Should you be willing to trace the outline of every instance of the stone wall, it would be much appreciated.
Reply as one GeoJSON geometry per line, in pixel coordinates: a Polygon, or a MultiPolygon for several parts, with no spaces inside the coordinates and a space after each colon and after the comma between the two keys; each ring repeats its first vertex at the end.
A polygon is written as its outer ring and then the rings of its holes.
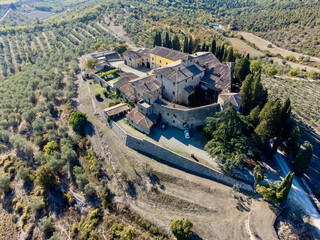
{"type": "Polygon", "coordinates": [[[106,81],[101,78],[96,74],[94,74],[94,82],[98,83],[103,87],[105,87],[109,85],[106,81]]]}
{"type": "Polygon", "coordinates": [[[200,107],[194,108],[183,108],[185,109],[178,108],[174,108],[168,105],[155,103],[153,105],[153,112],[156,114],[161,116],[162,121],[168,123],[169,126],[172,126],[183,130],[186,129],[194,128],[201,125],[205,125],[206,117],[214,117],[215,113],[220,111],[220,104],[216,103],[200,107]]]}
{"type": "Polygon", "coordinates": [[[231,187],[237,184],[241,190],[253,192],[252,186],[216,171],[201,164],[171,151],[146,139],[140,139],[132,136],[128,134],[119,126],[115,122],[111,121],[109,124],[116,134],[124,141],[125,145],[135,150],[145,153],[175,166],[181,169],[194,174],[216,181],[231,187]]]}

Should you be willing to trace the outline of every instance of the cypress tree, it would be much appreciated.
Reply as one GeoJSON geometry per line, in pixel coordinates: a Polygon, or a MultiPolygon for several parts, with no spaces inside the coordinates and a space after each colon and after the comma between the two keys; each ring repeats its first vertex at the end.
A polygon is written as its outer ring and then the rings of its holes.
{"type": "Polygon", "coordinates": [[[276,154],[278,149],[282,142],[282,140],[281,135],[283,134],[279,134],[279,135],[274,142],[274,143],[270,152],[269,157],[270,158],[271,158],[276,154]]]}
{"type": "Polygon", "coordinates": [[[256,165],[253,172],[254,180],[254,189],[255,191],[256,184],[264,180],[264,170],[259,164],[257,165],[256,165]]]}
{"type": "Polygon", "coordinates": [[[220,57],[219,59],[221,63],[223,61],[223,57],[225,53],[225,48],[223,43],[220,50],[220,55],[219,53],[220,57]]]}
{"type": "Polygon", "coordinates": [[[282,136],[283,141],[286,141],[290,136],[293,126],[293,122],[290,118],[288,119],[283,123],[283,127],[282,136]]]}
{"type": "Polygon", "coordinates": [[[285,150],[286,154],[292,154],[292,158],[294,159],[297,155],[299,151],[301,143],[300,145],[300,141],[301,136],[300,132],[300,128],[297,126],[291,133],[286,145],[285,150]]]}
{"type": "Polygon", "coordinates": [[[191,54],[193,53],[193,48],[194,48],[192,36],[189,37],[188,48],[188,53],[191,54]]]}
{"type": "Polygon", "coordinates": [[[312,145],[308,142],[304,144],[305,148],[305,149],[301,151],[295,159],[294,162],[294,170],[297,174],[302,175],[307,171],[311,162],[313,154],[313,150],[312,145]]]}
{"type": "Polygon", "coordinates": [[[289,120],[291,113],[291,103],[289,98],[287,98],[281,107],[282,116],[282,120],[283,124],[288,118],[289,120]]]}
{"type": "Polygon", "coordinates": [[[171,48],[171,44],[170,37],[168,32],[166,32],[165,38],[164,47],[171,48]]]}
{"type": "Polygon", "coordinates": [[[225,48],[224,53],[222,58],[222,62],[226,62],[227,60],[228,50],[226,49],[225,48]]]}
{"type": "Polygon", "coordinates": [[[188,47],[189,45],[187,36],[185,36],[183,50],[184,53],[187,53],[188,51],[188,47]]]}
{"type": "Polygon", "coordinates": [[[243,82],[242,86],[241,87],[240,92],[242,99],[241,106],[244,112],[246,113],[249,111],[251,99],[252,99],[251,89],[254,78],[253,80],[253,74],[249,74],[243,82]]]}
{"type": "Polygon", "coordinates": [[[256,74],[255,74],[251,89],[252,93],[252,100],[251,98],[252,107],[254,107],[258,106],[263,107],[266,102],[267,102],[268,96],[267,90],[264,89],[262,84],[261,81],[261,74],[260,72],[256,74]]]}
{"type": "Polygon", "coordinates": [[[201,48],[199,44],[197,44],[194,50],[194,52],[198,52],[202,49],[201,48]]]}
{"type": "Polygon", "coordinates": [[[177,35],[175,35],[173,39],[172,44],[173,49],[180,51],[181,46],[180,45],[180,41],[177,35]]]}
{"type": "Polygon", "coordinates": [[[202,53],[203,52],[206,51],[206,45],[204,41],[201,48],[202,53]]]}
{"type": "Polygon", "coordinates": [[[211,45],[211,51],[215,56],[216,52],[216,43],[215,39],[213,39],[211,45]]]}
{"type": "Polygon", "coordinates": [[[215,55],[217,58],[219,60],[221,52],[220,50],[220,46],[217,46],[216,48],[215,55]]]}
{"type": "Polygon", "coordinates": [[[249,73],[250,75],[250,63],[248,59],[246,58],[242,58],[237,62],[235,67],[234,74],[235,77],[241,84],[249,73]]]}
{"type": "Polygon", "coordinates": [[[279,100],[275,100],[277,101],[274,104],[272,101],[268,101],[268,102],[262,110],[259,115],[260,121],[265,121],[267,122],[268,130],[268,137],[271,138],[278,136],[279,136],[282,127],[281,118],[281,114],[280,105],[281,105],[279,100]]]}
{"type": "Polygon", "coordinates": [[[290,173],[290,171],[282,182],[277,188],[276,195],[278,201],[277,202],[281,203],[286,201],[288,196],[291,189],[292,184],[294,177],[294,173],[290,173]]]}
{"type": "Polygon", "coordinates": [[[159,45],[157,46],[162,46],[162,39],[161,32],[159,32],[158,35],[158,43],[159,45]]]}
{"type": "Polygon", "coordinates": [[[260,109],[258,105],[257,107],[256,107],[250,111],[249,117],[249,121],[253,128],[255,128],[259,123],[259,117],[260,109]]]}
{"type": "Polygon", "coordinates": [[[228,54],[226,60],[226,62],[234,62],[235,61],[234,56],[233,48],[229,48],[228,54]]]}
{"type": "Polygon", "coordinates": [[[153,47],[158,46],[158,33],[157,31],[154,37],[154,40],[153,47]]]}

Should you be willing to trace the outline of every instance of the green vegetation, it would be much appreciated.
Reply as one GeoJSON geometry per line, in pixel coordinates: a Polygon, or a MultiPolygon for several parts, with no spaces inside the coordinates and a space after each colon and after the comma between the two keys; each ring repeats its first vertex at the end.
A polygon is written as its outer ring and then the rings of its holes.
{"type": "Polygon", "coordinates": [[[264,170],[260,165],[256,165],[253,172],[255,184],[254,182],[254,188],[255,190],[255,186],[258,185],[256,184],[264,180],[264,170]]]}
{"type": "Polygon", "coordinates": [[[178,240],[183,239],[188,239],[191,235],[192,234],[191,229],[193,226],[192,222],[188,219],[180,218],[171,219],[170,230],[173,234],[178,240]]]}
{"type": "Polygon", "coordinates": [[[247,134],[248,130],[248,123],[246,117],[237,112],[233,107],[230,107],[225,110],[216,114],[216,117],[211,117],[207,118],[207,123],[203,130],[205,135],[209,140],[205,147],[205,148],[211,157],[218,156],[223,165],[225,170],[231,171],[235,168],[242,168],[244,159],[250,157],[254,157],[256,150],[253,146],[252,142],[250,138],[247,134]]]}
{"type": "Polygon", "coordinates": [[[313,154],[313,148],[311,144],[309,143],[305,143],[304,147],[304,151],[303,149],[294,160],[294,170],[296,174],[302,175],[306,172],[310,164],[313,154]]]}
{"type": "Polygon", "coordinates": [[[75,111],[69,121],[70,124],[75,131],[83,132],[84,130],[84,128],[87,122],[87,118],[86,114],[76,111],[76,113],[75,111]]]}
{"type": "Polygon", "coordinates": [[[257,194],[258,193],[262,195],[264,200],[270,201],[274,203],[281,203],[286,201],[291,188],[294,176],[294,173],[289,172],[285,178],[281,183],[280,185],[276,186],[269,183],[265,185],[260,185],[259,183],[256,187],[257,194]]]}

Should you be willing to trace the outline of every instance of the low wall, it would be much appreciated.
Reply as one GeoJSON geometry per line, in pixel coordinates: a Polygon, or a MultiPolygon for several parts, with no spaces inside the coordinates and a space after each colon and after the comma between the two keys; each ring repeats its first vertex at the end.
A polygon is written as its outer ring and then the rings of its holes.
{"type": "Polygon", "coordinates": [[[105,87],[109,85],[106,81],[101,78],[96,74],[94,74],[94,82],[98,83],[103,87],[105,87]]]}
{"type": "Polygon", "coordinates": [[[237,184],[241,190],[253,192],[252,186],[243,182],[237,180],[231,177],[216,171],[203,165],[171,151],[146,139],[140,139],[132,136],[128,134],[118,125],[114,121],[110,121],[109,125],[120,138],[124,141],[125,145],[133,149],[147,154],[153,156],[177,167],[181,169],[195,174],[204,177],[221,183],[227,185],[231,187],[237,184]]]}

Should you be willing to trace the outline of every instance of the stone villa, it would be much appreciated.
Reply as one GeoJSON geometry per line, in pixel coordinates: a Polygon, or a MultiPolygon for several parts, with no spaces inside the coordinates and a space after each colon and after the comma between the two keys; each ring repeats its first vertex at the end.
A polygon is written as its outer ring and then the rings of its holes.
{"type": "Polygon", "coordinates": [[[120,94],[129,101],[136,104],[136,107],[126,115],[129,123],[139,130],[148,134],[150,133],[151,129],[157,121],[166,122],[168,125],[183,129],[193,128],[205,124],[205,117],[214,116],[214,114],[227,106],[231,105],[239,109],[241,102],[241,95],[237,93],[231,93],[233,74],[235,63],[228,62],[222,64],[211,52],[198,52],[191,55],[167,48],[158,46],[153,49],[142,48],[135,51],[129,50],[123,53],[124,63],[132,67],[137,68],[144,66],[153,70],[153,74],[150,74],[143,77],[139,77],[131,73],[122,74],[120,78],[113,86],[119,90],[120,94]],[[209,104],[207,105],[194,108],[190,107],[190,96],[195,93],[196,89],[199,89],[209,104]]]}

